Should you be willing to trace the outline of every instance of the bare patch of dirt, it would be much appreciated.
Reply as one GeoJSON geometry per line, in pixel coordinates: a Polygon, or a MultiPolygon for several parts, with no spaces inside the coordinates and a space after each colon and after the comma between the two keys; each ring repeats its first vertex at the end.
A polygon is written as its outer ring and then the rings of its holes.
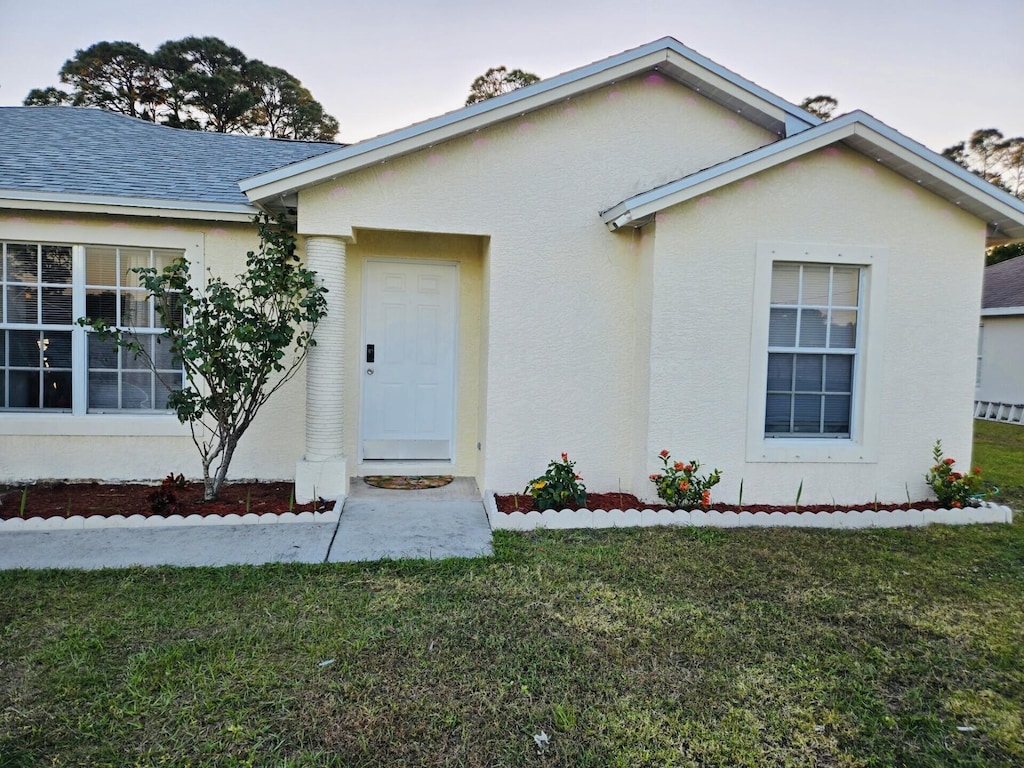
{"type": "Polygon", "coordinates": [[[292,482],[245,482],[224,484],[217,501],[204,502],[202,482],[190,482],[181,487],[163,489],[161,503],[154,504],[154,495],[162,486],[141,484],[65,483],[30,484],[23,486],[0,486],[0,519],[24,517],[63,517],[100,515],[104,516],[141,514],[146,516],[201,515],[255,514],[312,511],[321,511],[330,504],[322,500],[302,505],[294,503],[292,482]]]}

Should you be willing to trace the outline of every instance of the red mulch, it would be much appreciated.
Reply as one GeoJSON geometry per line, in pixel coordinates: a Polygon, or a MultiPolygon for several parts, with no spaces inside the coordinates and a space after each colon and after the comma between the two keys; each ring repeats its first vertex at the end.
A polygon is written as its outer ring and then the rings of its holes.
{"type": "MultiPolygon", "coordinates": [[[[870,503],[854,505],[800,505],[798,510],[792,505],[770,505],[745,503],[741,506],[719,503],[710,505],[707,509],[716,511],[777,512],[829,512],[838,510],[847,511],[888,511],[912,509],[920,510],[936,508],[938,502],[920,501],[909,504],[880,504],[870,503]]],[[[583,508],[592,510],[633,509],[669,510],[676,508],[659,503],[643,502],[634,495],[623,493],[588,493],[584,508],[574,504],[568,504],[562,508],[573,510],[583,508]]],[[[497,510],[504,513],[526,512],[537,509],[532,496],[520,494],[496,495],[497,510]]]]}
{"type": "MultiPolygon", "coordinates": [[[[0,519],[58,516],[62,517],[100,515],[106,516],[139,514],[153,516],[150,497],[159,486],[139,484],[54,483],[0,488],[0,519]],[[24,511],[22,511],[23,488],[27,488],[24,511]]],[[[195,481],[173,491],[178,500],[162,514],[166,516],[177,514],[184,516],[192,514],[225,516],[229,514],[298,512],[323,510],[324,502],[289,505],[293,488],[292,482],[260,483],[232,483],[223,485],[217,502],[203,502],[203,484],[195,481]]]]}

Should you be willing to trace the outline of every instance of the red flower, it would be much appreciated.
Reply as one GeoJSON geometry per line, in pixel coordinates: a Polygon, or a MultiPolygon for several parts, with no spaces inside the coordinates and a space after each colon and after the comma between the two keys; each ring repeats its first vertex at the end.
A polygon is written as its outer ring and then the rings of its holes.
{"type": "Polygon", "coordinates": [[[952,507],[957,508],[961,508],[962,506],[960,502],[959,501],[956,501],[952,502],[952,507]]]}
{"type": "Polygon", "coordinates": [[[667,458],[669,457],[669,453],[667,449],[663,449],[660,453],[659,456],[663,458],[667,458]]]}
{"type": "Polygon", "coordinates": [[[561,458],[563,462],[568,462],[568,458],[567,453],[563,452],[561,455],[561,458]]]}
{"type": "Polygon", "coordinates": [[[656,482],[656,481],[660,479],[660,475],[655,473],[656,474],[653,474],[649,475],[649,479],[656,482]]]}
{"type": "Polygon", "coordinates": [[[702,495],[702,502],[706,505],[710,502],[711,494],[709,490],[705,490],[702,495]]]}
{"type": "Polygon", "coordinates": [[[681,471],[685,468],[683,464],[684,463],[676,461],[674,465],[674,469],[677,471],[681,471]]]}
{"type": "Polygon", "coordinates": [[[691,464],[685,464],[682,468],[683,471],[688,473],[693,471],[693,468],[691,464]]]}
{"type": "Polygon", "coordinates": [[[688,481],[684,479],[680,481],[679,485],[679,489],[684,492],[688,490],[689,489],[689,485],[688,481]]]}
{"type": "Polygon", "coordinates": [[[943,463],[947,465],[952,465],[955,463],[955,459],[948,457],[943,460],[943,463]]]}
{"type": "Polygon", "coordinates": [[[979,475],[982,473],[982,469],[979,467],[974,467],[973,472],[974,474],[979,475]]]}

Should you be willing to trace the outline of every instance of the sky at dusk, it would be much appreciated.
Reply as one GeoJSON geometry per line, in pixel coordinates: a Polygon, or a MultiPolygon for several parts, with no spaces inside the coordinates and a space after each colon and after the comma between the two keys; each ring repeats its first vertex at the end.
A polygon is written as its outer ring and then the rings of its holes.
{"type": "Polygon", "coordinates": [[[31,88],[58,84],[57,70],[75,51],[102,40],[127,40],[151,51],[168,39],[212,35],[296,76],[340,123],[339,141],[354,142],[461,107],[473,79],[491,66],[504,65],[549,77],[668,35],[789,101],[823,93],[839,98],[840,112],[861,109],[937,151],[967,137],[976,128],[998,127],[1007,136],[1024,135],[1024,47],[1016,43],[1024,26],[1024,0],[987,0],[982,6],[949,0],[863,0],[856,4],[817,0],[671,0],[661,3],[600,0],[522,0],[500,3],[487,0],[274,0],[164,0],[0,0],[0,105],[18,105],[31,88]]]}

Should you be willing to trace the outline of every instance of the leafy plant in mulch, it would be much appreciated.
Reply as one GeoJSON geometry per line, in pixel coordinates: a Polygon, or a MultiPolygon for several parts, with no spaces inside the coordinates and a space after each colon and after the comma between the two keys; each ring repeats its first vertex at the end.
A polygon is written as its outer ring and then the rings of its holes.
{"type": "Polygon", "coordinates": [[[701,464],[696,458],[687,463],[672,460],[667,448],[658,454],[664,468],[661,472],[652,474],[648,477],[655,485],[659,497],[668,505],[681,508],[698,506],[706,510],[711,503],[711,488],[720,482],[722,472],[718,469],[705,476],[698,474],[701,464]]]}
{"type": "Polygon", "coordinates": [[[575,462],[569,460],[567,454],[563,452],[560,461],[550,460],[546,472],[528,483],[524,491],[533,497],[538,509],[558,509],[570,504],[582,506],[586,504],[586,489],[582,478],[575,470],[575,462]]]}
{"type": "Polygon", "coordinates": [[[936,441],[933,450],[933,465],[925,476],[925,480],[935,493],[940,504],[948,508],[961,508],[965,506],[976,506],[988,496],[981,486],[982,469],[975,466],[970,473],[961,473],[954,469],[956,461],[951,457],[944,457],[940,439],[936,441]]]}
{"type": "Polygon", "coordinates": [[[181,473],[176,475],[172,472],[167,475],[159,485],[148,496],[150,511],[156,515],[164,515],[173,514],[178,511],[180,504],[178,493],[188,485],[184,477],[181,473]]]}

